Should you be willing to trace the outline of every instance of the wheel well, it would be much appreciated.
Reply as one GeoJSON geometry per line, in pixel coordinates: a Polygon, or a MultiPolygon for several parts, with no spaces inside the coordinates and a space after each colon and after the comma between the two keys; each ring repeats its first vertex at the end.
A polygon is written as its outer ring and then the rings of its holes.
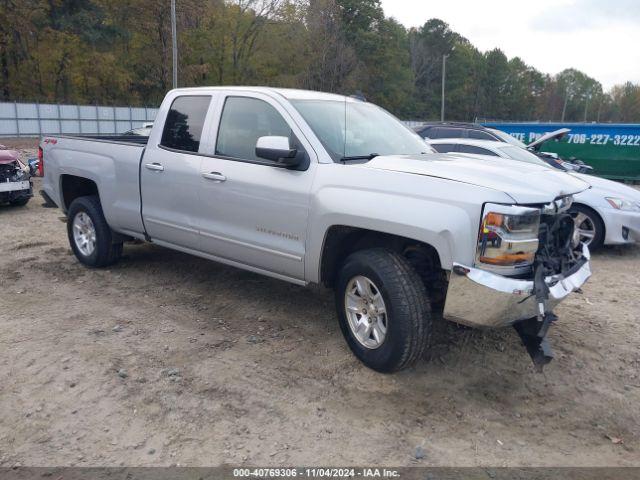
{"type": "Polygon", "coordinates": [[[366,229],[344,226],[331,226],[326,235],[322,252],[320,276],[323,284],[329,287],[333,286],[337,273],[345,259],[353,252],[364,249],[380,247],[387,248],[403,255],[411,262],[426,283],[434,274],[440,278],[444,277],[444,272],[441,267],[439,256],[435,248],[427,243],[396,235],[366,229]]]}
{"type": "Polygon", "coordinates": [[[98,189],[96,184],[94,181],[81,177],[70,175],[61,175],[61,188],[65,210],[67,210],[72,202],[78,197],[92,195],[98,195],[98,189]]]}
{"type": "Polygon", "coordinates": [[[575,202],[574,201],[573,206],[580,206],[580,207],[588,210],[594,214],[599,220],[601,223],[603,230],[603,238],[605,238],[606,234],[606,225],[603,218],[602,217],[596,210],[589,206],[585,204],[575,202]]]}

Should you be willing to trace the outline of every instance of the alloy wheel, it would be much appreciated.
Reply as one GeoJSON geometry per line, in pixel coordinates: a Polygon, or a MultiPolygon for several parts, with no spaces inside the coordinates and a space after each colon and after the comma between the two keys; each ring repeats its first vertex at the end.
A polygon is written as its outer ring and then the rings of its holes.
{"type": "Polygon", "coordinates": [[[96,231],[92,219],[83,211],[79,211],[73,219],[73,236],[75,244],[79,251],[85,256],[90,256],[94,251],[96,247],[96,231]]]}
{"type": "Polygon", "coordinates": [[[344,299],[344,307],[350,330],[356,340],[366,348],[373,349],[380,347],[386,338],[387,330],[387,312],[382,293],[372,280],[362,275],[357,275],[348,282],[344,299]]]}
{"type": "Polygon", "coordinates": [[[574,217],[574,222],[576,234],[579,236],[579,240],[586,245],[589,246],[593,240],[596,235],[596,227],[594,222],[592,218],[582,212],[578,212],[574,217]]]}

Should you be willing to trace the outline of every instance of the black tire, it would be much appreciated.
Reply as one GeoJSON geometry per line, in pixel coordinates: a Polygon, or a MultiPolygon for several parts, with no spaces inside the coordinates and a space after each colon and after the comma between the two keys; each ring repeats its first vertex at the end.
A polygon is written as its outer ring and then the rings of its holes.
{"type": "Polygon", "coordinates": [[[67,221],[67,229],[69,241],[72,249],[77,259],[86,266],[99,268],[114,264],[121,257],[123,246],[121,242],[114,243],[112,232],[104,216],[98,195],[91,196],[85,196],[76,198],[71,204],[68,210],[67,221]],[[90,218],[95,228],[96,238],[95,248],[91,254],[86,255],[80,251],[74,239],[73,228],[73,219],[81,212],[86,213],[90,218]]]}
{"type": "Polygon", "coordinates": [[[422,281],[418,274],[404,257],[387,249],[377,248],[354,252],[345,261],[339,273],[335,286],[335,297],[340,326],[347,343],[355,355],[368,367],[381,373],[390,373],[409,367],[421,357],[429,341],[432,329],[431,324],[432,319],[428,294],[422,281]],[[386,334],[380,346],[374,349],[367,348],[356,339],[349,325],[345,305],[346,289],[353,278],[361,275],[367,277],[378,287],[384,301],[387,313],[386,320],[386,334]]]}
{"type": "Polygon", "coordinates": [[[26,206],[30,199],[30,197],[24,197],[22,198],[10,201],[10,205],[19,207],[26,206]]]}
{"type": "Polygon", "coordinates": [[[582,214],[588,217],[595,229],[595,234],[592,240],[588,246],[591,251],[595,251],[603,247],[605,235],[605,226],[599,214],[591,208],[581,204],[577,204],[572,206],[569,212],[574,218],[579,214],[582,214]]]}

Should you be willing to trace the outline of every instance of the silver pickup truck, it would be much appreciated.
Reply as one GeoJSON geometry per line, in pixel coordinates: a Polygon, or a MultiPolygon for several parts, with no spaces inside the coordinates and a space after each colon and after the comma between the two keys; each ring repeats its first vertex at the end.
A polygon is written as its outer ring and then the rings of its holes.
{"type": "Polygon", "coordinates": [[[66,213],[69,241],[78,260],[89,267],[102,267],[117,261],[127,240],[142,240],[301,285],[321,283],[334,289],[340,327],[353,353],[370,368],[383,372],[397,371],[415,362],[427,347],[434,319],[443,318],[472,327],[515,326],[536,365],[541,367],[553,357],[545,337],[549,326],[556,318],[551,309],[590,277],[589,251],[577,241],[571,217],[566,214],[574,194],[589,187],[585,183],[562,172],[524,163],[519,170],[499,159],[480,160],[435,153],[423,140],[386,111],[360,99],[309,91],[246,87],[176,89],[166,94],[149,137],[88,137],[48,136],[41,139],[44,195],[66,213]]]}

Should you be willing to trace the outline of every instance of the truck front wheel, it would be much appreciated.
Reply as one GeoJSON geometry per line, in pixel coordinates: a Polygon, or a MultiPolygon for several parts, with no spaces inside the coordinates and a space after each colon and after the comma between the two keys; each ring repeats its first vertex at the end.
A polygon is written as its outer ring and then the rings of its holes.
{"type": "Polygon", "coordinates": [[[428,342],[431,331],[431,314],[427,291],[420,277],[404,257],[387,249],[376,248],[355,252],[347,258],[338,275],[335,292],[337,309],[341,329],[349,346],[355,355],[368,367],[379,372],[388,373],[400,370],[411,365],[420,358],[428,342]]]}
{"type": "Polygon", "coordinates": [[[75,255],[80,262],[90,267],[103,267],[113,264],[120,258],[123,246],[121,242],[113,242],[112,232],[104,217],[99,198],[96,195],[77,197],[71,204],[68,210],[67,228],[69,241],[75,255]]]}

